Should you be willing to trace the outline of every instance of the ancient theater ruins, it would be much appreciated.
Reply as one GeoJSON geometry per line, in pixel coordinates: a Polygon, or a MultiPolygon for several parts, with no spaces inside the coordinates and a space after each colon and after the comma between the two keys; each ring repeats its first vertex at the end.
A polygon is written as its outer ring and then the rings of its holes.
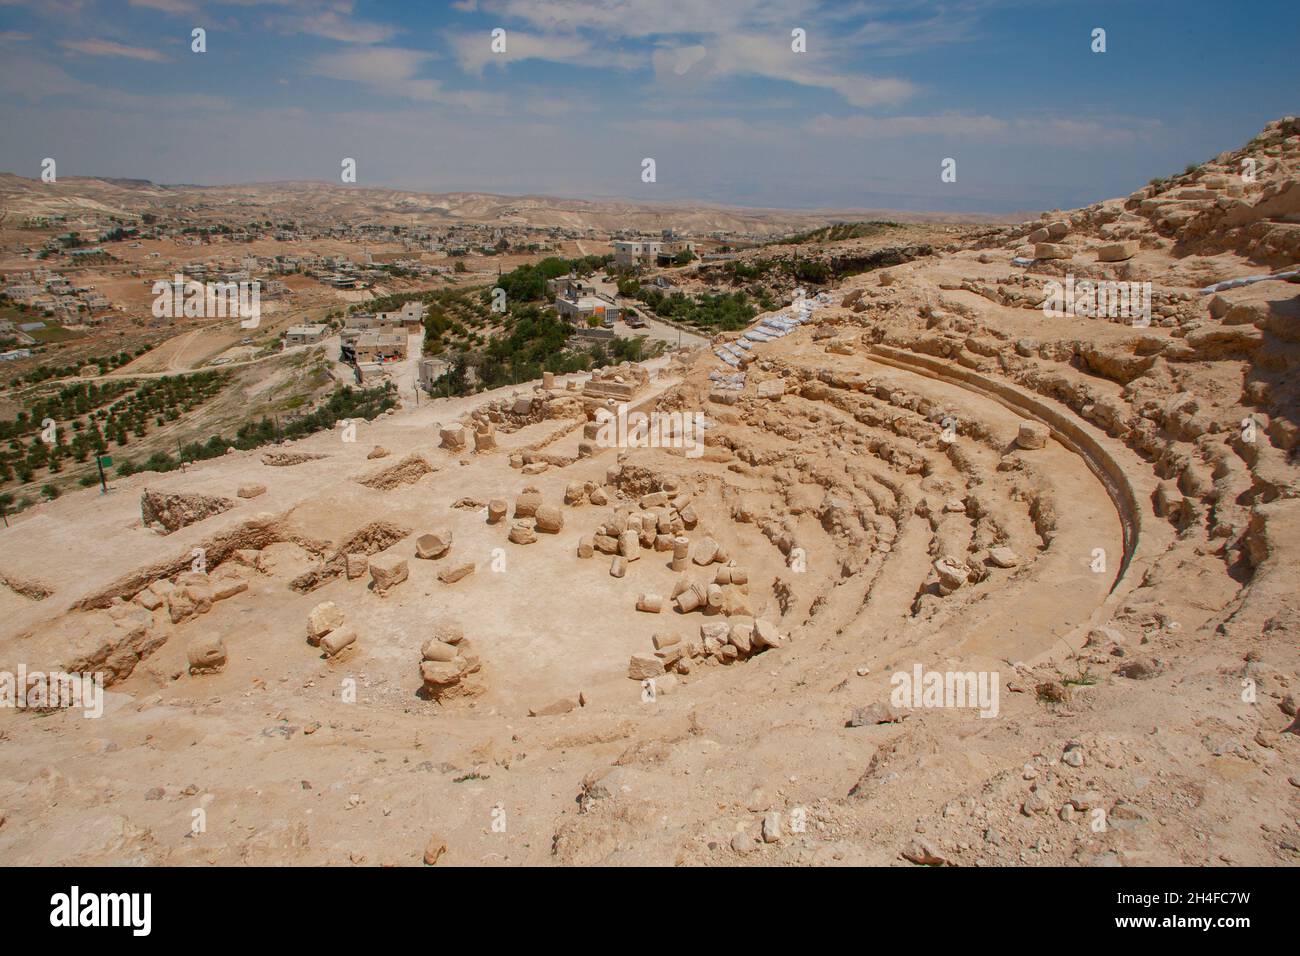
{"type": "MultiPolygon", "coordinates": [[[[63,494],[10,520],[0,555],[0,670],[102,674],[104,718],[61,707],[1,713],[0,845],[8,863],[1141,865],[1294,864],[1300,604],[1300,469],[1300,122],[1285,117],[1242,148],[1121,197],[1011,225],[917,226],[919,239],[835,238],[791,248],[770,242],[739,262],[793,255],[825,264],[831,282],[781,281],[769,305],[740,328],[674,340],[657,355],[455,395],[397,389],[391,409],[267,447],[244,449],[63,494]],[[1262,160],[1252,181],[1237,174],[1246,158],[1262,160]]],[[[673,282],[713,282],[721,265],[701,261],[673,282]]]]}

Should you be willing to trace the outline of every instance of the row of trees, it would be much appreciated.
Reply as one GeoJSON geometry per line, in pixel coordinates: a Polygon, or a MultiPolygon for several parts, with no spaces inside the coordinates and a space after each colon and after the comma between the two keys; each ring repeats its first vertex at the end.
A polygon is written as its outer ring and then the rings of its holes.
{"type": "Polygon", "coordinates": [[[192,442],[182,446],[177,457],[159,450],[139,465],[127,458],[116,466],[117,475],[125,476],[144,471],[167,472],[186,463],[219,457],[231,449],[248,450],[278,441],[301,438],[318,431],[332,429],[341,420],[363,419],[369,421],[396,405],[393,383],[389,382],[371,389],[358,389],[348,386],[338,387],[325,402],[313,411],[281,424],[268,417],[242,425],[233,439],[214,434],[205,442],[192,442]]]}
{"type": "Polygon", "coordinates": [[[137,357],[149,351],[148,345],[138,347],[134,352],[123,351],[107,356],[87,358],[78,363],[65,365],[41,364],[10,380],[10,385],[27,385],[36,384],[53,379],[75,377],[85,365],[95,366],[100,376],[127,364],[137,357]]]}
{"type": "Polygon", "coordinates": [[[630,294],[647,305],[654,313],[662,318],[685,323],[708,331],[733,331],[745,328],[759,312],[752,303],[744,290],[729,293],[688,295],[680,291],[666,294],[658,288],[637,286],[630,294]]]}
{"type": "Polygon", "coordinates": [[[429,293],[426,302],[424,353],[430,355],[439,355],[458,344],[476,343],[482,336],[474,330],[485,331],[494,324],[491,309],[476,289],[448,288],[429,293]]]}
{"type": "Polygon", "coordinates": [[[76,383],[34,403],[29,410],[20,413],[11,421],[0,423],[0,440],[7,439],[7,447],[0,451],[0,484],[16,480],[24,484],[31,482],[41,468],[52,475],[62,472],[67,462],[85,463],[92,455],[104,455],[114,444],[118,449],[145,437],[152,426],[163,427],[216,396],[228,381],[228,373],[209,371],[186,376],[172,376],[141,382],[76,383]]]}
{"type": "Polygon", "coordinates": [[[80,382],[64,387],[54,394],[34,400],[28,409],[17,412],[13,419],[0,422],[0,441],[8,441],[26,436],[40,429],[42,423],[47,417],[57,422],[68,422],[90,413],[136,387],[137,383],[129,380],[103,382],[80,382]]]}

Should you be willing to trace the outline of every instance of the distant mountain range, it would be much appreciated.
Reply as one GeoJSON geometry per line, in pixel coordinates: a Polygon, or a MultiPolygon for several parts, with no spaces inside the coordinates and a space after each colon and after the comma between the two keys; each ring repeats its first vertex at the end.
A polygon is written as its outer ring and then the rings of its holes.
{"type": "Polygon", "coordinates": [[[650,203],[615,200],[584,200],[531,195],[515,196],[473,192],[434,193],[303,181],[274,182],[224,186],[163,185],[144,180],[121,178],[66,177],[53,184],[0,172],[0,202],[5,222],[38,215],[91,213],[129,217],[151,212],[183,216],[197,223],[218,221],[233,224],[255,220],[323,222],[342,220],[444,226],[460,223],[491,223],[601,230],[630,229],[649,232],[672,228],[698,235],[716,231],[770,235],[815,228],[834,222],[873,220],[970,223],[1018,221],[1022,216],[906,212],[874,209],[788,210],[737,207],[691,202],[650,203]]]}

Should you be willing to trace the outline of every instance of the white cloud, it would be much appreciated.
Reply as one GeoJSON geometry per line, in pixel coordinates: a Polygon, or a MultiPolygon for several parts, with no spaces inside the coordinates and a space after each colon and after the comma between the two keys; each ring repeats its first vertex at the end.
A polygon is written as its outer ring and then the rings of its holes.
{"type": "Polygon", "coordinates": [[[1065,145],[1082,148],[1110,145],[1131,144],[1161,136],[1165,125],[1157,119],[1125,116],[1102,116],[1086,118],[1046,116],[1017,119],[1012,125],[1014,130],[1024,141],[1042,145],[1065,145]]]}
{"type": "Polygon", "coordinates": [[[205,94],[180,94],[170,91],[147,94],[132,93],[78,80],[56,65],[45,60],[25,55],[0,57],[0,85],[10,97],[33,103],[55,97],[73,97],[81,106],[146,112],[155,115],[159,113],[186,113],[196,111],[230,111],[234,105],[224,97],[205,94]]]}
{"type": "Polygon", "coordinates": [[[0,6],[6,6],[25,7],[31,12],[47,18],[67,22],[76,18],[85,10],[92,5],[93,0],[0,0],[0,6]]]}
{"type": "Polygon", "coordinates": [[[380,44],[392,39],[398,32],[395,28],[386,25],[353,19],[338,11],[327,10],[313,12],[277,21],[278,28],[287,33],[297,32],[342,42],[364,44],[380,44]]]}
{"type": "Polygon", "coordinates": [[[469,74],[480,75],[486,65],[497,65],[503,67],[509,63],[533,59],[591,67],[612,67],[622,69],[630,69],[648,64],[647,56],[622,52],[595,44],[590,40],[573,34],[535,35],[512,29],[506,31],[504,51],[499,53],[492,51],[492,37],[488,31],[448,34],[447,40],[460,67],[469,74]]]}
{"type": "Polygon", "coordinates": [[[133,7],[153,10],[174,15],[191,14],[199,12],[197,4],[188,0],[130,0],[130,5],[133,7]]]}
{"type": "Polygon", "coordinates": [[[312,59],[313,71],[321,75],[358,82],[377,87],[390,87],[411,81],[424,63],[430,59],[430,55],[421,51],[384,47],[375,48],[320,55],[312,59]]]}
{"type": "Polygon", "coordinates": [[[784,27],[785,35],[798,20],[815,16],[822,5],[814,0],[715,0],[705,5],[696,0],[484,0],[480,5],[484,12],[527,23],[547,33],[588,30],[610,37],[649,37],[679,35],[722,34],[755,27],[784,27]]]}
{"type": "Polygon", "coordinates": [[[314,74],[361,84],[372,91],[405,98],[473,110],[498,110],[504,106],[504,98],[496,94],[474,91],[446,91],[439,80],[420,77],[421,68],[435,55],[421,51],[389,47],[373,46],[317,56],[311,61],[310,69],[314,74]]]}
{"type": "Polygon", "coordinates": [[[158,50],[144,47],[130,46],[113,41],[93,38],[84,40],[70,40],[60,41],[60,46],[72,51],[89,55],[127,58],[153,62],[169,62],[170,58],[158,50]]]}
{"type": "Polygon", "coordinates": [[[492,54],[488,32],[454,35],[450,41],[460,66],[475,76],[489,63],[533,59],[562,63],[632,69],[648,64],[640,51],[620,49],[621,41],[650,42],[654,48],[648,61],[659,84],[668,91],[693,92],[708,82],[737,77],[758,77],[832,91],[849,104],[861,108],[900,104],[918,92],[916,86],[905,79],[866,75],[844,66],[851,46],[833,34],[834,23],[845,14],[843,9],[809,0],[730,0],[710,5],[704,17],[697,0],[483,0],[483,11],[500,17],[507,30],[507,53],[492,54]],[[795,53],[791,48],[791,30],[796,25],[813,32],[813,52],[795,53]],[[519,21],[541,32],[532,34],[508,28],[519,21]],[[818,27],[822,30],[822,46],[816,46],[818,27]]]}
{"type": "Polygon", "coordinates": [[[671,61],[673,73],[682,73],[682,54],[690,52],[691,70],[701,70],[704,76],[731,77],[757,77],[787,82],[803,87],[827,89],[836,93],[851,105],[861,108],[898,104],[913,96],[918,89],[907,80],[858,74],[832,68],[826,58],[792,52],[788,33],[782,34],[729,33],[686,47],[663,46],[660,50],[655,62],[658,77],[663,78],[671,61]]]}
{"type": "MultiPolygon", "coordinates": [[[[970,41],[975,37],[978,14],[989,5],[977,1],[962,3],[946,3],[939,10],[911,7],[902,7],[898,16],[888,17],[881,15],[859,23],[849,32],[841,34],[831,31],[810,32],[809,43],[829,43],[844,48],[869,50],[873,58],[906,56],[921,50],[970,41]],[[919,17],[909,15],[917,12],[927,14],[919,17]]],[[[871,11],[876,15],[885,11],[871,11]]]]}

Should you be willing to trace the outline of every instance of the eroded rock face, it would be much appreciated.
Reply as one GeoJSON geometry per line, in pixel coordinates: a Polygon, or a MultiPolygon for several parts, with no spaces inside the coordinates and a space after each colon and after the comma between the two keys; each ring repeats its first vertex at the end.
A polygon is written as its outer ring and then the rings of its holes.
{"type": "Polygon", "coordinates": [[[171,533],[216,514],[220,514],[234,507],[236,503],[231,499],[217,496],[157,491],[146,488],[141,497],[141,517],[146,526],[164,529],[164,533],[171,533]]]}

